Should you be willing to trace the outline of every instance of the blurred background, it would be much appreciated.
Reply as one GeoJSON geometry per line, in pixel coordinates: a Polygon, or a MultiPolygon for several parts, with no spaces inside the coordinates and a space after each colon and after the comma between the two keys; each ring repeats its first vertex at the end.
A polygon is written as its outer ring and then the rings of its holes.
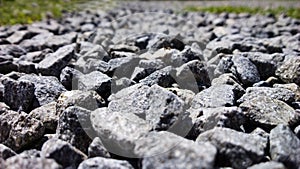
{"type": "Polygon", "coordinates": [[[187,11],[200,11],[216,13],[228,12],[235,13],[265,14],[266,15],[270,14],[275,15],[285,14],[286,15],[295,18],[300,18],[300,0],[265,0],[261,1],[257,0],[223,0],[215,1],[217,0],[185,1],[160,1],[162,0],[154,1],[149,0],[137,1],[128,1],[106,0],[30,0],[0,0],[0,25],[27,24],[48,18],[57,18],[62,17],[65,12],[71,12],[89,10],[108,10],[118,5],[125,6],[128,4],[138,4],[149,7],[158,8],[170,8],[178,12],[187,11]]]}

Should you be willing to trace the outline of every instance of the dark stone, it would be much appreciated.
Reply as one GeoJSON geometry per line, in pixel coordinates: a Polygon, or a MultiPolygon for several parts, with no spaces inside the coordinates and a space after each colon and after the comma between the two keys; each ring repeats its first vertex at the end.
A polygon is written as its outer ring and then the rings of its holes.
{"type": "Polygon", "coordinates": [[[81,162],[85,160],[88,157],[85,155],[80,151],[72,146],[68,143],[64,141],[57,139],[51,139],[44,143],[42,148],[41,153],[42,158],[53,159],[64,168],[77,168],[81,162]]]}
{"type": "Polygon", "coordinates": [[[177,82],[175,80],[176,77],[175,72],[176,74],[175,69],[170,66],[168,66],[164,68],[156,71],[151,74],[145,78],[141,80],[140,79],[140,83],[150,86],[155,85],[153,84],[158,84],[159,86],[166,87],[170,87],[173,83],[177,82]]]}
{"type": "Polygon", "coordinates": [[[38,65],[38,72],[42,74],[42,75],[55,76],[59,78],[62,69],[68,65],[73,56],[74,58],[75,46],[76,45],[72,44],[60,48],[55,52],[47,55],[38,65]]]}
{"type": "Polygon", "coordinates": [[[109,153],[105,147],[104,146],[100,138],[99,137],[95,137],[91,143],[88,148],[88,156],[89,158],[98,157],[102,157],[109,158],[111,157],[109,153]]]}
{"type": "Polygon", "coordinates": [[[78,169],[93,169],[97,168],[114,169],[134,169],[130,163],[128,161],[122,160],[108,159],[100,157],[95,157],[84,161],[79,165],[78,169]]]}
{"type": "Polygon", "coordinates": [[[34,94],[35,98],[33,104],[33,108],[35,108],[49,103],[53,101],[56,101],[60,94],[66,90],[56,77],[50,76],[39,76],[32,74],[28,74],[30,75],[25,75],[19,78],[19,81],[23,81],[25,80],[29,81],[33,83],[35,88],[34,94]]]}
{"type": "Polygon", "coordinates": [[[15,152],[8,147],[2,144],[0,144],[0,159],[6,160],[7,159],[11,157],[16,155],[16,152],[15,152]]]}
{"type": "Polygon", "coordinates": [[[82,74],[81,72],[73,68],[67,66],[66,68],[62,69],[60,76],[60,81],[64,87],[68,90],[70,90],[78,88],[78,79],[82,74]]]}
{"type": "Polygon", "coordinates": [[[267,148],[267,144],[268,140],[262,137],[255,135],[238,132],[234,130],[226,128],[216,128],[205,132],[199,135],[196,142],[209,141],[218,148],[217,164],[222,166],[226,166],[228,165],[234,168],[246,168],[262,160],[265,154],[265,149],[267,148]]]}
{"type": "Polygon", "coordinates": [[[281,124],[271,130],[270,135],[270,153],[272,160],[276,161],[281,162],[288,168],[295,169],[299,167],[300,163],[300,141],[297,137],[291,130],[289,127],[281,124]]]}

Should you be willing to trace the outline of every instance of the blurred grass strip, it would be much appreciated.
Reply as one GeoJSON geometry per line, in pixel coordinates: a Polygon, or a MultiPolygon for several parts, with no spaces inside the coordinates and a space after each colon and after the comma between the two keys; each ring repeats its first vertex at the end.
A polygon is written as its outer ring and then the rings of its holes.
{"type": "Polygon", "coordinates": [[[300,8],[298,7],[292,7],[286,8],[288,7],[267,8],[256,7],[238,6],[221,6],[205,7],[201,7],[189,6],[185,8],[185,11],[196,12],[201,12],[220,13],[224,12],[231,13],[240,13],[259,14],[265,15],[268,14],[272,14],[276,16],[277,16],[281,14],[285,14],[290,17],[298,19],[300,19],[300,8]]]}
{"type": "Polygon", "coordinates": [[[29,24],[35,21],[41,20],[47,16],[50,16],[54,18],[58,18],[62,16],[62,12],[65,11],[72,11],[76,9],[76,4],[80,3],[79,2],[78,0],[0,0],[0,25],[26,24],[29,24]]]}

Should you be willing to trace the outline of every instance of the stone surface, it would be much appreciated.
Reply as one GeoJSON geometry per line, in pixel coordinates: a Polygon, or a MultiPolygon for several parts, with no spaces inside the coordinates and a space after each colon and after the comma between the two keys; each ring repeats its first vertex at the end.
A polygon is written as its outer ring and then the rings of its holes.
{"type": "Polygon", "coordinates": [[[57,139],[51,139],[49,140],[43,144],[43,146],[41,150],[41,157],[43,158],[52,159],[54,160],[64,168],[69,168],[67,167],[73,168],[77,168],[81,162],[85,160],[87,157],[83,153],[72,146],[68,143],[64,141],[57,139]]]}
{"type": "Polygon", "coordinates": [[[192,141],[183,138],[171,133],[162,131],[160,132],[153,132],[149,133],[146,137],[140,139],[135,147],[135,151],[142,157],[144,157],[142,161],[142,169],[159,168],[176,168],[180,169],[189,168],[214,168],[215,158],[217,153],[217,149],[211,144],[207,142],[196,143],[192,141]]]}
{"type": "Polygon", "coordinates": [[[110,159],[108,159],[100,157],[93,157],[95,158],[91,158],[87,160],[86,160],[79,165],[78,169],[99,169],[103,168],[108,169],[133,169],[133,167],[126,161],[110,159]]]}
{"type": "Polygon", "coordinates": [[[248,119],[250,123],[256,126],[258,126],[264,129],[269,129],[279,124],[292,125],[296,124],[299,120],[299,115],[293,108],[289,106],[285,103],[279,100],[270,98],[265,96],[258,96],[248,100],[247,100],[240,105],[240,106],[245,113],[246,118],[248,119]]]}
{"type": "Polygon", "coordinates": [[[286,167],[281,163],[273,161],[269,161],[271,162],[265,162],[254,165],[248,168],[249,169],[263,169],[268,168],[272,169],[270,168],[275,169],[286,169],[286,167]]]}
{"type": "Polygon", "coordinates": [[[7,159],[11,157],[16,155],[16,152],[15,152],[8,147],[2,144],[0,144],[0,159],[6,160],[7,159]]]}
{"type": "Polygon", "coordinates": [[[225,128],[215,128],[215,129],[207,131],[202,134],[201,133],[197,139],[197,142],[206,141],[210,142],[217,147],[219,153],[217,159],[219,164],[228,165],[234,168],[246,168],[258,162],[263,158],[265,154],[264,150],[266,149],[268,140],[262,137],[255,135],[248,134],[225,128]]]}
{"type": "Polygon", "coordinates": [[[295,83],[299,85],[300,85],[300,75],[299,71],[300,67],[300,58],[298,57],[292,57],[294,58],[287,59],[276,71],[276,75],[283,81],[287,83],[295,83]]]}
{"type": "Polygon", "coordinates": [[[270,153],[272,160],[276,161],[281,162],[288,168],[298,168],[300,163],[300,154],[299,156],[300,148],[299,150],[300,141],[297,137],[291,130],[289,127],[281,124],[271,130],[270,135],[270,153]]]}
{"type": "Polygon", "coordinates": [[[62,167],[57,163],[53,160],[52,159],[38,158],[33,158],[25,159],[21,157],[17,156],[13,157],[12,157],[6,160],[5,165],[6,165],[6,169],[14,169],[18,168],[27,169],[38,169],[42,168],[49,169],[62,169],[62,167]]]}
{"type": "Polygon", "coordinates": [[[88,148],[88,156],[89,158],[98,157],[102,157],[109,158],[111,157],[109,153],[105,147],[104,146],[100,138],[99,137],[95,137],[92,141],[88,148]]]}

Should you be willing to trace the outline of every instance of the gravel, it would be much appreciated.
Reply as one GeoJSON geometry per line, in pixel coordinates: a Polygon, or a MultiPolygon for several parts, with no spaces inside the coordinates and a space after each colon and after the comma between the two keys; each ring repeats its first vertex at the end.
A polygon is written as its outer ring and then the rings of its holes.
{"type": "Polygon", "coordinates": [[[57,169],[63,168],[74,169],[79,168],[160,169],[229,168],[300,168],[299,150],[300,142],[300,37],[299,20],[282,15],[278,16],[223,13],[219,14],[185,12],[163,9],[158,4],[146,2],[122,2],[123,6],[116,6],[106,11],[102,10],[64,13],[64,17],[58,20],[50,18],[27,25],[0,26],[0,168],[34,168],[57,169]]]}

